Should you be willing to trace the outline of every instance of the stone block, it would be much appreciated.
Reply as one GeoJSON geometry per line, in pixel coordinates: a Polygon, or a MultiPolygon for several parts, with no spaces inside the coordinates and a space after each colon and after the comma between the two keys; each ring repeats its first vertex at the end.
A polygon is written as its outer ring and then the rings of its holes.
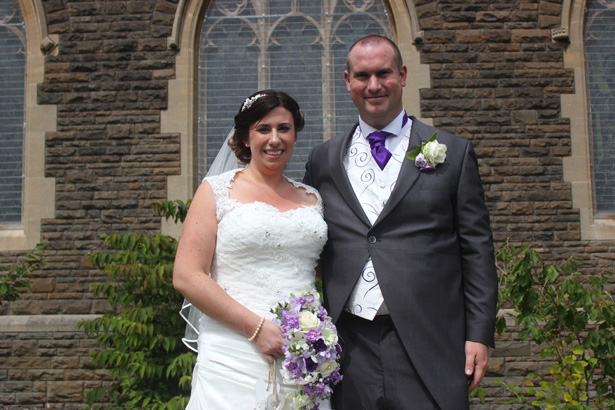
{"type": "Polygon", "coordinates": [[[481,11],[476,13],[476,22],[486,22],[488,23],[501,22],[508,20],[510,16],[511,12],[504,10],[502,11],[491,11],[485,12],[481,11]]]}
{"type": "Polygon", "coordinates": [[[54,369],[31,369],[27,371],[27,379],[32,381],[37,382],[36,387],[42,391],[46,391],[46,386],[45,381],[60,381],[64,380],[64,370],[60,369],[52,370],[54,369]]]}
{"type": "Polygon", "coordinates": [[[530,345],[526,342],[499,342],[496,347],[491,354],[494,357],[508,357],[513,356],[518,357],[528,356],[531,354],[530,345]]]}
{"type": "Polygon", "coordinates": [[[77,347],[78,344],[79,343],[73,340],[40,340],[39,343],[39,348],[50,348],[48,349],[66,348],[77,347]]]}
{"type": "Polygon", "coordinates": [[[50,361],[49,358],[41,357],[10,357],[4,359],[2,366],[11,369],[42,369],[49,368],[50,361]]]}
{"type": "Polygon", "coordinates": [[[18,340],[13,342],[12,349],[13,347],[13,355],[18,356],[37,356],[37,342],[29,340],[29,341],[18,340]]]}
{"type": "Polygon", "coordinates": [[[481,30],[469,30],[458,30],[456,33],[456,38],[457,42],[462,43],[477,43],[482,41],[481,30]]]}
{"type": "MultiPolygon", "coordinates": [[[[27,404],[38,404],[45,403],[46,399],[46,395],[42,392],[18,392],[15,396],[15,402],[22,405],[27,404]]],[[[25,408],[29,410],[29,407],[25,408]]]]}
{"type": "Polygon", "coordinates": [[[6,381],[2,383],[3,387],[2,392],[11,393],[17,392],[30,391],[32,387],[32,382],[28,381],[6,381]]]}
{"type": "Polygon", "coordinates": [[[51,358],[51,367],[54,369],[72,369],[79,368],[79,364],[80,362],[79,357],[71,356],[59,356],[51,358]]]}
{"type": "Polygon", "coordinates": [[[39,313],[38,310],[38,301],[30,300],[19,299],[10,303],[10,310],[11,314],[20,315],[31,315],[39,313]]]}
{"type": "Polygon", "coordinates": [[[47,384],[47,398],[49,402],[79,402],[83,401],[83,382],[77,381],[49,381],[47,384]]]}
{"type": "Polygon", "coordinates": [[[514,42],[525,43],[542,42],[550,41],[551,34],[549,29],[512,29],[512,35],[511,40],[514,42]]]}
{"type": "Polygon", "coordinates": [[[43,314],[55,314],[60,313],[62,304],[59,300],[41,300],[39,304],[40,313],[43,314]]]}
{"type": "MultiPolygon", "coordinates": [[[[16,403],[15,402],[16,393],[5,393],[3,392],[0,396],[0,404],[4,404],[8,405],[16,403]]],[[[3,386],[4,382],[0,382],[0,391],[3,391],[3,386]]]]}
{"type": "Polygon", "coordinates": [[[91,300],[75,300],[69,302],[64,305],[63,309],[63,313],[68,314],[83,314],[90,313],[91,309],[91,300]]]}

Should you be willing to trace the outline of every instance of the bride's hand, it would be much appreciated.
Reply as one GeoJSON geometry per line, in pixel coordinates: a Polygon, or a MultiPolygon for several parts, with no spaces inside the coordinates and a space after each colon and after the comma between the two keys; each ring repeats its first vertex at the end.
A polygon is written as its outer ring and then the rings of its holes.
{"type": "Polygon", "coordinates": [[[275,358],[284,355],[282,337],[283,337],[281,328],[269,320],[265,320],[261,330],[254,341],[255,345],[267,361],[269,363],[273,363],[275,358]]]}

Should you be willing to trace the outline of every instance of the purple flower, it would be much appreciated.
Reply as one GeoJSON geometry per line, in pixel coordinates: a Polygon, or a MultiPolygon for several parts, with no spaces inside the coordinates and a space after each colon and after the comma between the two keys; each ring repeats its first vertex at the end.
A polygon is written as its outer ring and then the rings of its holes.
{"type": "Polygon", "coordinates": [[[318,397],[322,397],[324,392],[325,393],[327,389],[327,386],[317,383],[310,383],[312,384],[308,384],[305,388],[305,393],[311,395],[318,397]]]}
{"type": "Polygon", "coordinates": [[[281,321],[282,326],[286,334],[290,329],[299,329],[299,320],[298,316],[290,315],[286,315],[288,316],[283,317],[281,321]]]}
{"type": "Polygon", "coordinates": [[[314,351],[318,353],[326,351],[328,347],[322,338],[315,340],[311,345],[314,351]]]}
{"type": "Polygon", "coordinates": [[[328,399],[332,393],[332,387],[340,382],[342,378],[339,372],[339,359],[342,348],[336,343],[328,344],[327,340],[337,340],[337,337],[331,338],[331,332],[337,331],[323,306],[319,302],[319,297],[316,291],[304,292],[298,296],[293,295],[286,297],[283,303],[279,303],[272,311],[277,317],[273,321],[281,327],[286,341],[284,347],[285,357],[283,363],[283,376],[286,382],[292,382],[299,383],[300,387],[296,394],[300,396],[303,403],[310,403],[302,407],[302,410],[319,410],[319,405],[314,402],[318,399],[328,399]],[[308,312],[320,321],[316,328],[312,327],[308,330],[300,326],[300,316],[308,316],[302,312],[308,312]]]}
{"type": "Polygon", "coordinates": [[[317,368],[318,364],[319,363],[315,362],[310,358],[305,361],[306,366],[306,370],[309,372],[313,372],[317,368]]]}
{"type": "Polygon", "coordinates": [[[423,153],[421,153],[416,156],[415,163],[415,165],[419,168],[421,172],[426,172],[435,169],[435,167],[428,161],[423,153]]]}
{"type": "Polygon", "coordinates": [[[322,335],[320,331],[316,330],[311,330],[307,332],[305,336],[307,341],[311,344],[319,340],[322,340],[322,335]]]}

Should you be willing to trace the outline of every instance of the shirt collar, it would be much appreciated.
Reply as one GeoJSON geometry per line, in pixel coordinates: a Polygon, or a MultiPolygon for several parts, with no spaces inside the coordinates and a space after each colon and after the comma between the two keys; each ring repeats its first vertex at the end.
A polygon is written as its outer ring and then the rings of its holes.
{"type": "Polygon", "coordinates": [[[396,136],[402,135],[402,131],[411,124],[411,120],[409,118],[405,125],[403,123],[404,115],[406,114],[404,109],[391,123],[390,123],[381,130],[378,130],[372,127],[363,121],[363,120],[359,115],[359,125],[362,133],[364,137],[376,131],[385,131],[390,133],[396,136]]]}

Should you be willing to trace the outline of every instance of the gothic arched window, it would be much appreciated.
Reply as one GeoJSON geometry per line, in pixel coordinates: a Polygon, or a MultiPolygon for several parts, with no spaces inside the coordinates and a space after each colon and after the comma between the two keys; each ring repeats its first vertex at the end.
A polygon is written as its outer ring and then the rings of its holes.
{"type": "Polygon", "coordinates": [[[343,78],[347,50],[353,42],[364,35],[379,34],[392,37],[392,29],[385,7],[381,1],[367,0],[360,2],[332,0],[212,0],[207,10],[199,40],[198,75],[198,116],[197,179],[201,180],[233,125],[233,118],[244,98],[258,90],[271,88],[287,92],[298,101],[306,118],[306,126],[299,135],[292,161],[287,166],[286,175],[300,180],[304,172],[304,166],[311,148],[347,128],[357,120],[356,110],[347,92],[343,78]]]}
{"type": "Polygon", "coordinates": [[[590,141],[594,213],[594,218],[613,218],[615,214],[615,47],[615,1],[606,1],[587,0],[585,6],[583,36],[585,55],[586,79],[590,141]]]}
{"type": "Polygon", "coordinates": [[[0,0],[0,229],[18,227],[22,226],[23,178],[24,116],[25,83],[26,59],[26,31],[21,9],[17,0],[0,0]]]}

